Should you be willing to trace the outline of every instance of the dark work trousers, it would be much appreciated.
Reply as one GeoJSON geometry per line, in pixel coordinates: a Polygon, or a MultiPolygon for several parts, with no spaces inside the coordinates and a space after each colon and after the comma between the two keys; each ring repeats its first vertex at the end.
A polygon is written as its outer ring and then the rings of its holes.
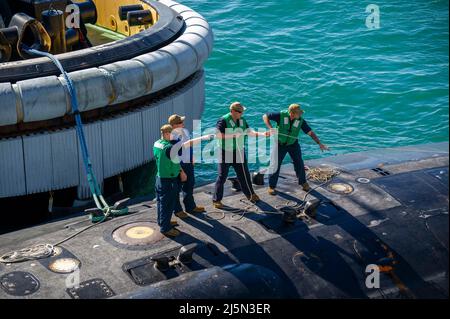
{"type": "Polygon", "coordinates": [[[159,226],[162,233],[167,232],[172,228],[170,222],[175,205],[175,202],[180,186],[179,187],[180,182],[179,178],[164,178],[156,177],[156,181],[157,209],[157,221],[159,226]]]}
{"type": "MultiPolygon", "coordinates": [[[[192,212],[196,205],[193,194],[194,190],[195,180],[194,169],[194,165],[191,163],[181,163],[181,166],[187,176],[187,181],[181,184],[181,190],[183,193],[183,202],[186,212],[192,212]]],[[[179,193],[177,193],[175,206],[174,213],[177,213],[183,211],[183,209],[180,202],[180,198],[179,193]]]]}
{"type": "Polygon", "coordinates": [[[237,160],[238,158],[236,152],[233,152],[232,157],[229,152],[227,157],[222,149],[222,157],[218,164],[218,176],[215,185],[215,192],[213,197],[213,201],[220,201],[223,199],[224,185],[227,179],[230,166],[234,168],[240,185],[243,192],[247,198],[250,198],[252,194],[256,194],[255,193],[252,186],[252,182],[249,171],[245,154],[243,156],[243,160],[237,160]]]}
{"type": "Polygon", "coordinates": [[[275,173],[269,176],[269,188],[276,188],[277,183],[279,176],[281,166],[284,159],[288,152],[293,162],[295,172],[298,179],[299,185],[303,185],[306,181],[305,171],[304,167],[304,163],[302,157],[301,149],[299,144],[300,143],[296,142],[290,145],[284,145],[278,144],[278,165],[277,169],[275,173]]]}

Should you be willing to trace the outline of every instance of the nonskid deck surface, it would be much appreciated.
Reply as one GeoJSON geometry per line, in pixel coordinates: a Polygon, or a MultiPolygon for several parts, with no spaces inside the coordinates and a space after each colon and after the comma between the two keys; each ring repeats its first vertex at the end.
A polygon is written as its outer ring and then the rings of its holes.
{"type": "MultiPolygon", "coordinates": [[[[439,143],[413,147],[379,150],[371,152],[350,154],[306,162],[308,166],[332,165],[342,172],[331,182],[350,185],[353,191],[344,195],[333,192],[328,186],[316,188],[307,199],[316,198],[321,200],[315,219],[299,219],[292,225],[284,224],[278,208],[284,205],[301,202],[305,194],[297,184],[291,164],[282,168],[277,197],[267,194],[266,186],[255,186],[256,191],[263,201],[245,214],[214,210],[211,205],[211,194],[214,184],[197,188],[195,197],[198,204],[206,206],[209,215],[197,214],[183,220],[177,219],[182,236],[172,239],[161,236],[156,229],[156,202],[143,202],[131,207],[132,214],[114,219],[98,225],[63,244],[58,256],[16,264],[0,264],[0,298],[106,298],[120,296],[191,271],[237,263],[249,263],[263,266],[275,272],[282,279],[286,298],[448,298],[448,143],[439,143]],[[150,258],[156,256],[177,257],[180,247],[197,242],[192,264],[187,265],[179,264],[164,273],[155,269],[150,258]],[[371,264],[385,266],[380,276],[380,288],[367,288],[365,267],[371,264]],[[73,279],[73,274],[54,272],[55,268],[66,269],[74,260],[80,263],[79,277],[81,284],[78,289],[67,289],[67,282],[73,279]]],[[[41,243],[54,243],[91,224],[85,216],[46,224],[0,236],[0,254],[41,243]]],[[[223,202],[231,209],[249,207],[249,202],[241,201],[243,195],[230,189],[231,183],[227,182],[226,193],[223,202]]]]}

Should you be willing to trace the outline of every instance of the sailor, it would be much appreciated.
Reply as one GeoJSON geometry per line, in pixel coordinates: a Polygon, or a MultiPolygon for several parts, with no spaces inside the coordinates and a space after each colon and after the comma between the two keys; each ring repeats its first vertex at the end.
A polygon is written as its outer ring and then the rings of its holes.
{"type": "Polygon", "coordinates": [[[311,129],[303,117],[304,112],[301,108],[299,104],[291,104],[288,109],[280,112],[270,113],[263,114],[263,119],[267,127],[271,130],[273,135],[278,134],[278,147],[273,149],[278,151],[277,169],[274,173],[269,175],[269,184],[268,193],[272,195],[276,195],[276,187],[279,176],[281,165],[287,153],[289,153],[294,165],[294,169],[299,183],[304,191],[309,191],[310,187],[306,180],[305,171],[300,145],[298,142],[298,138],[300,131],[302,131],[313,139],[319,146],[322,151],[329,150],[327,146],[321,143],[318,137],[311,129]],[[277,122],[278,133],[274,132],[273,128],[270,121],[277,122]]]}
{"type": "Polygon", "coordinates": [[[215,137],[212,135],[206,135],[195,139],[191,139],[184,142],[173,140],[172,135],[173,127],[169,124],[161,126],[161,138],[154,143],[153,151],[157,166],[157,173],[155,186],[157,197],[157,218],[161,233],[167,236],[172,237],[178,236],[181,233],[173,227],[178,223],[171,220],[172,214],[174,212],[176,200],[179,196],[179,192],[181,187],[181,183],[186,181],[187,177],[180,164],[180,157],[183,151],[204,140],[208,141],[215,137]]]}
{"type": "Polygon", "coordinates": [[[243,114],[246,109],[240,102],[235,102],[230,105],[230,112],[219,119],[216,125],[217,133],[217,137],[219,144],[218,176],[215,185],[215,191],[213,197],[213,205],[216,209],[224,207],[221,201],[223,199],[224,185],[227,179],[230,166],[234,168],[240,185],[242,190],[245,195],[251,202],[255,203],[260,200],[253,189],[244,149],[245,135],[256,136],[262,136],[266,137],[270,136],[270,132],[256,132],[250,128],[247,122],[243,116],[243,114]]]}
{"type": "MultiPolygon", "coordinates": [[[[193,194],[194,190],[195,182],[194,166],[193,151],[193,147],[189,147],[182,151],[181,160],[180,164],[182,169],[186,174],[187,180],[181,184],[181,189],[183,193],[183,203],[185,208],[184,212],[181,205],[179,195],[175,198],[175,207],[174,214],[181,219],[189,216],[185,213],[200,213],[205,212],[205,208],[201,206],[196,205],[193,194]]],[[[177,142],[186,143],[190,138],[190,133],[185,127],[185,116],[181,116],[177,114],[174,114],[168,118],[168,123],[173,127],[172,135],[172,139],[177,142]]]]}
{"type": "Polygon", "coordinates": [[[161,139],[154,143],[153,151],[157,166],[156,184],[155,184],[157,199],[157,220],[161,233],[167,236],[172,237],[178,236],[180,233],[177,229],[173,228],[171,221],[171,217],[175,207],[176,195],[180,187],[180,174],[182,170],[178,159],[172,158],[174,152],[172,152],[173,146],[175,142],[171,143],[171,133],[173,129],[169,124],[161,126],[161,139]]]}

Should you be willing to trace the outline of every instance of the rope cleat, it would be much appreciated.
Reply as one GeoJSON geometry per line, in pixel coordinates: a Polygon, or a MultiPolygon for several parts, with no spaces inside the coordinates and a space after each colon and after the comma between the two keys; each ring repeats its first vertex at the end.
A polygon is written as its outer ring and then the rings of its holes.
{"type": "Polygon", "coordinates": [[[280,208],[280,211],[284,213],[283,214],[282,219],[284,223],[289,224],[293,224],[296,222],[297,216],[299,213],[299,212],[296,208],[288,206],[283,206],[285,207],[280,208]]]}
{"type": "Polygon", "coordinates": [[[188,264],[192,263],[193,259],[193,257],[192,256],[198,245],[197,243],[193,243],[185,246],[182,246],[177,257],[178,262],[185,264],[188,264]]]}
{"type": "Polygon", "coordinates": [[[114,216],[121,216],[129,214],[128,202],[130,201],[130,198],[126,198],[116,202],[113,206],[111,210],[111,214],[114,216]]]}
{"type": "Polygon", "coordinates": [[[169,270],[170,269],[170,265],[169,263],[170,261],[168,257],[166,256],[155,256],[151,257],[151,260],[154,261],[154,268],[162,272],[165,272],[169,270]]]}
{"type": "Polygon", "coordinates": [[[303,210],[303,214],[308,215],[312,217],[315,217],[317,214],[317,208],[320,204],[322,202],[318,199],[310,199],[312,200],[307,201],[305,205],[303,210]]]}
{"type": "Polygon", "coordinates": [[[90,208],[92,209],[87,209],[84,211],[90,215],[90,219],[92,223],[96,223],[101,221],[105,219],[105,216],[104,211],[98,208],[90,208]]]}

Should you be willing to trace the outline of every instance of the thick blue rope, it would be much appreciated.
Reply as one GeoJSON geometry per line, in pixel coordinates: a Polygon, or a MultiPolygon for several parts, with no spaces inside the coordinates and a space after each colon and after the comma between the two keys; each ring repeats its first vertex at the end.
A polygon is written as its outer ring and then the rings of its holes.
{"type": "MultiPolygon", "coordinates": [[[[79,139],[85,171],[90,189],[94,197],[101,197],[101,191],[94,173],[88,150],[87,143],[85,137],[82,120],[80,115],[76,93],[73,82],[64,69],[59,60],[55,58],[52,54],[44,52],[39,51],[34,49],[24,49],[32,54],[49,58],[58,68],[65,79],[67,84],[71,101],[72,110],[75,117],[76,125],[76,129],[77,135],[79,139]]],[[[96,202],[97,206],[98,206],[97,200],[96,202]]]]}

